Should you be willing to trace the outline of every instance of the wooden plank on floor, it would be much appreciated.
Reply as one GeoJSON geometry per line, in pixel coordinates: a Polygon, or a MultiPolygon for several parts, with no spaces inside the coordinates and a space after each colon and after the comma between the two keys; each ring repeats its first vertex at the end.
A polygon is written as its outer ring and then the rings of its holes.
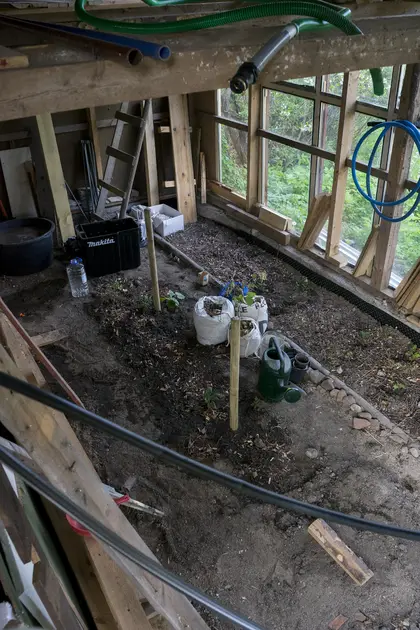
{"type": "Polygon", "coordinates": [[[308,528],[308,532],[348,575],[352,578],[354,582],[360,586],[364,585],[374,574],[367,566],[362,559],[357,556],[342,540],[334,530],[322,519],[316,519],[308,528]]]}
{"type": "MultiPolygon", "coordinates": [[[[27,450],[49,480],[71,500],[108,526],[116,533],[151,558],[156,559],[148,547],[104,489],[96,471],[64,415],[4,388],[0,388],[0,395],[4,424],[22,446],[27,450]]],[[[174,630],[185,630],[189,627],[195,630],[209,630],[207,625],[187,599],[122,556],[111,548],[104,546],[108,554],[129,577],[141,597],[145,596],[155,610],[164,616],[174,630]]],[[[22,374],[16,367],[4,348],[0,345],[0,370],[10,373],[18,378],[22,378],[22,374]]],[[[136,608],[131,612],[136,619],[136,608]]]]}
{"type": "Polygon", "coordinates": [[[175,173],[178,211],[184,215],[184,221],[188,224],[197,220],[195,191],[194,186],[194,177],[192,157],[187,95],[169,96],[169,105],[175,173]]]}
{"type": "Polygon", "coordinates": [[[23,338],[12,325],[4,314],[0,313],[0,334],[1,340],[7,348],[16,365],[21,371],[25,378],[28,382],[42,388],[46,383],[45,379],[42,373],[23,338]]]}
{"type": "Polygon", "coordinates": [[[33,582],[34,587],[54,624],[56,630],[81,630],[86,628],[85,624],[81,623],[76,616],[65,595],[58,579],[50,565],[46,562],[40,561],[34,565],[33,582]]]}
{"type": "Polygon", "coordinates": [[[54,329],[54,330],[44,333],[38,335],[32,336],[32,341],[39,347],[41,347],[49,345],[54,344],[67,338],[67,334],[60,330],[54,329]]]}

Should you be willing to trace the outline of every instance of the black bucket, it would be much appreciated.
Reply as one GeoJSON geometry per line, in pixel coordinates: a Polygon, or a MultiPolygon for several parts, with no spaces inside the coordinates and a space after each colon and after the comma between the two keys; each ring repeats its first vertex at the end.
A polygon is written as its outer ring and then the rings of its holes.
{"type": "Polygon", "coordinates": [[[51,221],[45,218],[36,217],[9,220],[0,223],[0,274],[16,276],[17,275],[26,275],[42,271],[52,263],[53,253],[53,234],[55,226],[51,221]]]}

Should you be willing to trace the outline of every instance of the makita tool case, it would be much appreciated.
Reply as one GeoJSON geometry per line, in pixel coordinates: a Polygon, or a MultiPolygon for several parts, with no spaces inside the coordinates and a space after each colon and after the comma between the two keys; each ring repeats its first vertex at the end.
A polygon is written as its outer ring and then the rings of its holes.
{"type": "Polygon", "coordinates": [[[85,265],[88,276],[100,276],[138,267],[140,263],[139,229],[134,219],[130,218],[126,218],[78,225],[76,231],[81,256],[85,265]]]}

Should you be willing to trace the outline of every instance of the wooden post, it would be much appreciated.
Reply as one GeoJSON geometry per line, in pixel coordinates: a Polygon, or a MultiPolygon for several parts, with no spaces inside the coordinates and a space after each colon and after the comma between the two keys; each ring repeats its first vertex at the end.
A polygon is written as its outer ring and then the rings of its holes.
{"type": "Polygon", "coordinates": [[[52,119],[51,114],[45,113],[36,116],[36,131],[38,138],[41,151],[44,170],[55,213],[58,223],[60,233],[63,244],[71,237],[75,236],[74,225],[67,195],[66,187],[52,119]]]}
{"type": "Polygon", "coordinates": [[[195,191],[194,186],[194,179],[189,122],[187,95],[169,96],[169,105],[174,162],[178,209],[184,216],[185,223],[195,222],[197,220],[195,191]]]}
{"type": "Polygon", "coordinates": [[[231,322],[230,335],[230,426],[231,430],[236,431],[239,425],[238,409],[239,405],[239,382],[240,360],[240,318],[234,317],[231,322]]]}
{"type": "Polygon", "coordinates": [[[247,163],[248,167],[247,172],[247,183],[246,210],[257,216],[259,211],[254,208],[259,201],[259,182],[260,162],[259,158],[260,148],[260,139],[257,135],[257,131],[260,125],[261,103],[261,93],[262,87],[258,84],[250,86],[249,95],[248,118],[248,142],[247,163]]]}
{"type": "Polygon", "coordinates": [[[102,162],[100,142],[97,124],[96,111],[94,107],[86,109],[87,114],[89,133],[92,141],[95,157],[97,173],[99,179],[103,179],[103,166],[102,162]]]}
{"type": "Polygon", "coordinates": [[[144,212],[148,244],[148,249],[149,263],[152,285],[152,290],[154,307],[157,312],[161,311],[161,307],[158,276],[155,247],[153,227],[151,215],[149,208],[145,208],[144,212]]]}
{"type": "Polygon", "coordinates": [[[200,154],[200,200],[202,204],[207,203],[207,185],[206,168],[206,164],[205,155],[202,151],[200,154]]]}
{"type": "MultiPolygon", "coordinates": [[[[395,133],[390,163],[388,182],[386,188],[385,201],[394,201],[404,196],[405,192],[405,182],[409,173],[413,144],[412,138],[402,130],[398,129],[395,133]]],[[[372,275],[372,283],[375,288],[382,290],[388,287],[397,245],[400,224],[391,222],[381,219],[372,275]]],[[[420,113],[420,64],[407,65],[406,70],[398,115],[399,120],[406,119],[413,122],[418,120],[420,113]]],[[[391,207],[382,207],[381,211],[389,217],[396,218],[403,214],[403,206],[399,205],[391,207]]]]}
{"type": "Polygon", "coordinates": [[[147,113],[145,124],[145,165],[146,181],[148,205],[151,206],[159,204],[159,191],[157,165],[153,115],[153,102],[151,101],[150,107],[147,113]]]}
{"type": "Polygon", "coordinates": [[[359,76],[359,71],[345,73],[344,78],[337,144],[337,150],[335,160],[334,179],[332,191],[331,204],[328,227],[328,234],[326,248],[326,258],[331,262],[340,266],[347,263],[339,254],[339,246],[342,228],[342,221],[344,208],[348,169],[346,162],[350,152],[353,134],[358,82],[359,76]]]}

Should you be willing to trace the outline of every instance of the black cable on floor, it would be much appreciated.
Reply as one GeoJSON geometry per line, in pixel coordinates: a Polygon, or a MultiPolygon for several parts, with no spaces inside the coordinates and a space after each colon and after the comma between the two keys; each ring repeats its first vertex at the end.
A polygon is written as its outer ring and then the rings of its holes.
{"type": "Polygon", "coordinates": [[[320,518],[356,529],[420,542],[420,531],[408,529],[367,520],[303,502],[254,485],[246,481],[232,476],[200,463],[140,435],[134,433],[102,417],[46,391],[40,389],[3,372],[0,372],[0,385],[46,405],[82,422],[130,444],[172,466],[176,466],[198,477],[208,481],[213,481],[223,486],[263,502],[315,518],[320,518]]]}
{"type": "Polygon", "coordinates": [[[263,628],[239,614],[226,608],[198,589],[190,585],[155,561],[144,554],[72,501],[62,492],[58,490],[49,482],[15,457],[6,449],[0,445],[0,462],[6,465],[16,473],[31,487],[66,513],[70,515],[83,525],[99,539],[114,549],[152,575],[173,588],[187,597],[207,607],[217,615],[232,622],[245,630],[264,630],[263,628]]]}

